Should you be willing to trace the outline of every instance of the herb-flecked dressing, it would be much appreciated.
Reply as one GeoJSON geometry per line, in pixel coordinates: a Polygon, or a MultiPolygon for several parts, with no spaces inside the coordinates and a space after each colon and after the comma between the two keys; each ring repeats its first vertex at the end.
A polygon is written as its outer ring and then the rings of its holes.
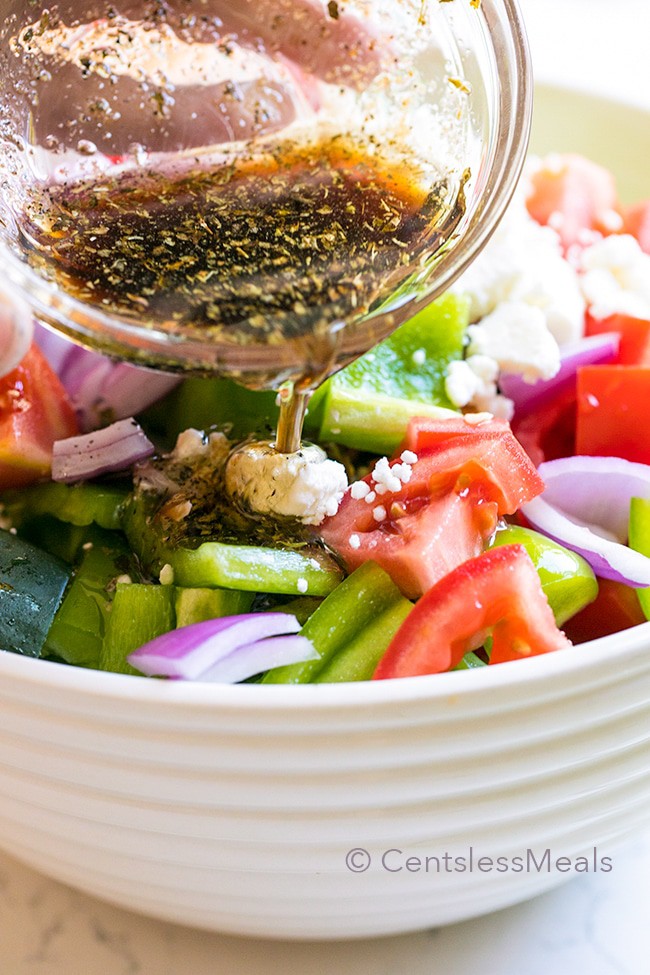
{"type": "Polygon", "coordinates": [[[262,158],[177,174],[128,173],[51,187],[30,204],[23,236],[32,263],[49,278],[80,299],[109,311],[136,317],[140,323],[174,332],[200,329],[217,342],[277,344],[309,334],[337,318],[345,319],[369,306],[388,284],[405,277],[407,264],[418,254],[435,250],[454,228],[463,206],[448,206],[449,189],[444,181],[428,192],[420,188],[406,169],[382,164],[358,147],[336,139],[307,148],[288,147],[262,158]]]}

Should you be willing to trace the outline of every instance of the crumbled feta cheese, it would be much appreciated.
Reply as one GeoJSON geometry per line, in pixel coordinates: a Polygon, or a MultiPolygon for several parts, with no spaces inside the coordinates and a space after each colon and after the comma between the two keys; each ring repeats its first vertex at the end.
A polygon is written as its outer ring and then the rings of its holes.
{"type": "Polygon", "coordinates": [[[302,594],[307,593],[309,588],[307,579],[302,578],[297,579],[297,590],[302,594]]]}
{"type": "Polygon", "coordinates": [[[376,499],[376,492],[374,491],[370,491],[365,497],[364,501],[365,500],[367,504],[373,504],[376,499]]]}
{"type": "Polygon", "coordinates": [[[401,490],[402,484],[401,480],[394,474],[386,457],[382,457],[375,465],[372,475],[373,480],[376,485],[376,493],[381,494],[389,492],[397,492],[401,490]]]}
{"type": "Polygon", "coordinates": [[[465,360],[452,361],[448,366],[445,381],[445,391],[450,401],[455,405],[462,408],[468,405],[483,387],[484,383],[474,372],[465,360]]]}
{"type": "Polygon", "coordinates": [[[233,453],[226,467],[226,489],[233,496],[238,497],[254,511],[298,518],[303,524],[318,525],[327,517],[336,514],[348,485],[347,476],[343,465],[328,458],[321,448],[309,444],[293,454],[281,454],[267,444],[249,444],[233,453]]]}
{"type": "Polygon", "coordinates": [[[391,469],[395,477],[403,484],[409,483],[412,477],[413,470],[411,465],[407,463],[394,463],[391,469]]]}
{"type": "Polygon", "coordinates": [[[623,230],[624,224],[624,220],[621,214],[615,210],[611,209],[599,212],[599,220],[602,226],[611,234],[619,234],[623,230]]]}
{"type": "Polygon", "coordinates": [[[525,381],[532,383],[539,379],[548,379],[556,375],[560,367],[560,354],[557,342],[548,330],[544,314],[540,309],[519,301],[509,301],[502,304],[478,324],[470,326],[468,330],[470,356],[477,355],[488,356],[497,362],[502,371],[521,375],[525,381]]]}
{"type": "Polygon", "coordinates": [[[352,484],[350,491],[352,498],[356,500],[360,500],[366,497],[370,492],[370,488],[367,482],[363,481],[359,481],[352,484]]]}
{"type": "Polygon", "coordinates": [[[585,303],[580,290],[576,269],[563,258],[559,236],[550,226],[542,227],[531,218],[526,208],[524,195],[521,191],[515,198],[499,227],[483,251],[454,285],[454,292],[468,295],[471,300],[471,319],[477,321],[491,313],[504,302],[518,301],[539,309],[543,314],[547,328],[561,345],[583,336],[585,303]]]}
{"type": "Polygon", "coordinates": [[[489,412],[483,412],[479,413],[475,413],[465,414],[464,417],[465,422],[473,426],[478,426],[494,419],[494,415],[489,412]]]}
{"type": "Polygon", "coordinates": [[[412,451],[406,450],[401,454],[400,458],[404,463],[411,466],[418,462],[418,455],[412,451]]]}
{"type": "Polygon", "coordinates": [[[511,399],[499,393],[492,396],[477,396],[473,404],[474,409],[483,413],[488,413],[497,418],[507,420],[508,422],[512,421],[515,411],[515,404],[511,399]]]}
{"type": "Polygon", "coordinates": [[[159,580],[162,585],[173,585],[174,581],[174,571],[172,566],[167,563],[161,568],[159,575],[159,580]]]}
{"type": "Polygon", "coordinates": [[[132,579],[130,575],[126,574],[121,574],[116,579],[116,584],[131,585],[132,583],[132,579]]]}
{"type": "Polygon", "coordinates": [[[381,522],[387,519],[387,513],[385,507],[381,506],[377,506],[373,512],[373,516],[376,522],[381,522]]]}
{"type": "Polygon", "coordinates": [[[469,407],[479,413],[489,413],[510,420],[514,414],[514,405],[512,401],[499,393],[496,382],[499,372],[499,365],[492,357],[477,354],[469,356],[466,360],[453,362],[449,365],[445,382],[446,392],[451,401],[460,408],[469,407]]]}
{"type": "Polygon", "coordinates": [[[361,542],[358,534],[352,534],[349,538],[349,543],[350,547],[354,550],[358,550],[361,546],[361,542]]]}
{"type": "Polygon", "coordinates": [[[230,445],[226,436],[220,432],[211,432],[207,438],[202,431],[192,428],[188,428],[179,434],[170,458],[175,461],[188,461],[202,456],[211,463],[217,466],[224,462],[230,450],[230,445]]]}
{"type": "Polygon", "coordinates": [[[82,550],[85,551],[89,551],[93,549],[94,545],[94,543],[89,541],[89,542],[84,543],[82,546],[82,550]]]}
{"type": "Polygon", "coordinates": [[[500,370],[499,363],[492,357],[480,354],[468,355],[466,361],[475,375],[481,379],[485,384],[496,383],[500,370]]]}
{"type": "Polygon", "coordinates": [[[412,355],[412,359],[413,363],[417,366],[422,366],[426,362],[427,356],[426,350],[423,347],[414,351],[412,355]]]}
{"type": "Polygon", "coordinates": [[[190,428],[183,431],[178,435],[172,454],[173,459],[181,461],[204,453],[207,448],[207,443],[202,432],[194,428],[190,428]]]}
{"type": "Polygon", "coordinates": [[[584,251],[581,256],[581,266],[583,273],[581,280],[582,291],[594,318],[604,318],[617,313],[625,314],[644,319],[650,318],[650,255],[644,253],[636,239],[629,235],[615,235],[603,239],[584,251]]]}

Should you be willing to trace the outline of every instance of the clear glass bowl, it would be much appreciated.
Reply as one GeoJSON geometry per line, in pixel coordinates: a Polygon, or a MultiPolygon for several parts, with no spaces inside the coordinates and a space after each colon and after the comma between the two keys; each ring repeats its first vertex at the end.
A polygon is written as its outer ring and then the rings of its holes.
{"type": "MultiPolygon", "coordinates": [[[[419,0],[349,0],[345,5],[315,0],[242,0],[238,5],[214,0],[205,9],[216,15],[235,9],[246,12],[226,29],[218,19],[174,18],[142,17],[147,5],[72,2],[47,11],[33,4],[0,3],[0,178],[0,255],[7,278],[29,302],[37,319],[83,344],[148,366],[231,376],[252,387],[276,387],[283,382],[315,382],[368,349],[451,284],[488,240],[515,189],[527,146],[531,116],[532,88],[528,49],[516,0],[430,2],[419,0]],[[92,289],[71,287],[70,263],[63,278],[50,260],[53,246],[59,258],[70,241],[105,230],[95,212],[85,224],[76,203],[96,190],[114,203],[145,184],[150,198],[163,199],[166,180],[210,172],[223,187],[252,160],[259,203],[260,185],[273,182],[269,159],[293,192],[308,179],[354,174],[360,157],[366,189],[378,173],[381,192],[407,181],[417,225],[409,237],[404,216],[394,241],[382,226],[376,257],[367,245],[357,266],[342,256],[354,230],[354,217],[344,228],[342,249],[312,272],[319,248],[304,234],[290,260],[309,258],[300,271],[307,290],[288,306],[281,275],[243,251],[234,289],[248,288],[265,296],[262,304],[240,302],[228,319],[222,286],[186,314],[136,294],[115,303],[105,295],[91,302],[92,289]],[[291,25],[278,44],[262,14],[268,5],[291,25]],[[254,39],[249,16],[258,8],[268,36],[254,39]],[[319,9],[318,33],[303,18],[319,9]]],[[[324,234],[344,223],[344,208],[324,220],[324,234]]],[[[202,218],[200,206],[192,211],[193,226],[202,218]]],[[[130,275],[140,287],[140,270],[130,275]]]]}

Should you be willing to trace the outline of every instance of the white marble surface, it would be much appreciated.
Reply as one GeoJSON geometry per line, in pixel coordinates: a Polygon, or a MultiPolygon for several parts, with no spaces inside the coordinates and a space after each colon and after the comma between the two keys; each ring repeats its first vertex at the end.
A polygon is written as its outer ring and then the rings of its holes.
{"type": "Polygon", "coordinates": [[[417,975],[648,975],[650,968],[650,915],[649,911],[650,835],[613,854],[612,873],[587,876],[525,904],[477,920],[434,931],[383,940],[325,944],[293,944],[246,940],[198,932],[134,916],[82,895],[42,877],[6,857],[0,857],[0,971],[5,975],[262,975],[417,975]]]}
{"type": "MultiPolygon", "coordinates": [[[[648,975],[650,971],[650,832],[613,854],[614,868],[611,873],[585,876],[531,902],[491,916],[441,930],[380,941],[322,945],[257,942],[202,933],[134,916],[51,882],[0,853],[0,974],[5,975],[227,975],[286,975],[287,971],[303,975],[475,975],[648,975]]],[[[650,0],[523,0],[538,76],[605,93],[623,89],[633,100],[650,107],[650,0]]]]}

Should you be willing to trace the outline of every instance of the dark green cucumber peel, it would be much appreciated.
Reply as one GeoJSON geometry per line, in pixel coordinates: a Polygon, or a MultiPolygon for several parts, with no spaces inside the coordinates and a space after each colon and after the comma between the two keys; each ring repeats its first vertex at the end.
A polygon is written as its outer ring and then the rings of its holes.
{"type": "Polygon", "coordinates": [[[63,562],[7,531],[0,531],[0,649],[32,657],[40,657],[52,622],[62,600],[70,578],[70,570],[63,562]]]}
{"type": "Polygon", "coordinates": [[[26,520],[18,529],[18,535],[38,548],[60,559],[71,566],[78,564],[82,556],[84,544],[88,541],[89,533],[88,527],[78,526],[63,522],[50,515],[40,515],[32,519],[26,520]]]}

